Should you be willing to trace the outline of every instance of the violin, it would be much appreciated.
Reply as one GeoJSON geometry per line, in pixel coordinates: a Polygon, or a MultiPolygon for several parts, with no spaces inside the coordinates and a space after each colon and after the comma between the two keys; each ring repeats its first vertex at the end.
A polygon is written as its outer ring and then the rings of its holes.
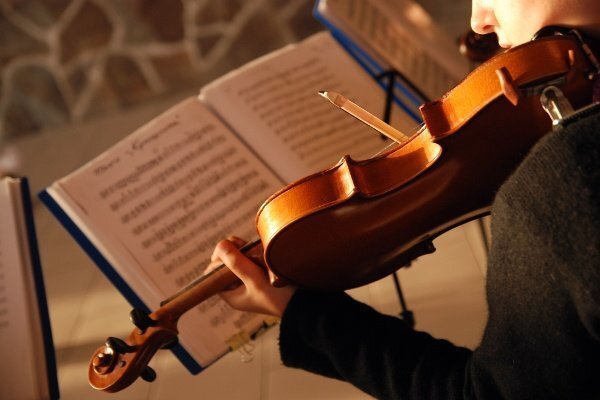
{"type": "MultiPolygon", "coordinates": [[[[522,160],[535,143],[552,129],[550,106],[542,107],[540,96],[567,102],[576,110],[592,102],[592,81],[600,71],[596,60],[578,35],[542,37],[499,54],[486,61],[440,99],[420,106],[425,125],[406,142],[368,160],[356,161],[347,156],[334,166],[290,184],[268,198],[258,210],[255,222],[260,239],[249,246],[249,255],[268,270],[273,285],[293,285],[325,290],[343,290],[367,284],[388,275],[417,257],[434,251],[432,240],[451,228],[489,213],[496,191],[522,160]],[[548,88],[553,88],[552,96],[546,96],[548,88]]],[[[197,304],[239,282],[238,278],[224,266],[220,266],[162,304],[160,308],[149,315],[134,311],[132,317],[137,327],[125,340],[111,338],[92,355],[88,371],[89,383],[96,389],[112,392],[125,388],[139,377],[150,381],[156,378],[148,363],[159,349],[176,341],[178,318],[197,304]]]]}
{"type": "Polygon", "coordinates": [[[432,240],[444,232],[465,222],[488,214],[496,191],[539,139],[551,130],[552,122],[540,102],[540,95],[547,86],[558,87],[575,109],[591,104],[592,85],[589,75],[595,68],[577,39],[571,36],[553,36],[538,39],[495,56],[480,66],[441,99],[422,105],[421,112],[426,124],[408,142],[377,157],[364,161],[355,161],[346,156],[334,167],[291,184],[269,198],[261,207],[257,216],[257,228],[263,243],[266,265],[275,278],[274,284],[288,284],[326,290],[340,290],[361,286],[387,276],[416,257],[433,251],[432,240]]]}

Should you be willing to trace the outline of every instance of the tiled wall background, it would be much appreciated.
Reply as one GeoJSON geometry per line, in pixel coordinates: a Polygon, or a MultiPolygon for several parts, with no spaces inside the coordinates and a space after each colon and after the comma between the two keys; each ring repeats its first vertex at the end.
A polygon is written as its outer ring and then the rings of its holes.
{"type": "MultiPolygon", "coordinates": [[[[322,28],[311,16],[313,0],[29,0],[1,0],[0,5],[0,144],[14,138],[128,109],[145,102],[181,91],[195,91],[203,84],[260,55],[307,36],[322,28]]],[[[455,36],[465,30],[470,2],[466,0],[421,0],[422,5],[455,36]]]]}

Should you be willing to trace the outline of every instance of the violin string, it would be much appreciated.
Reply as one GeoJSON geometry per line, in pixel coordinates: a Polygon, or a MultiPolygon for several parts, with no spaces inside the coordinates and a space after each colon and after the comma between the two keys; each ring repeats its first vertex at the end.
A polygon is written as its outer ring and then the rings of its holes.
{"type": "MultiPolygon", "coordinates": [[[[176,298],[203,282],[222,269],[226,267],[225,264],[221,263],[210,271],[205,273],[199,277],[194,280],[186,286],[173,295],[166,299],[160,302],[161,307],[165,305],[176,298]]],[[[257,245],[260,243],[260,239],[256,239],[247,243],[243,246],[238,249],[242,252],[244,252],[257,245]]]]}
{"type": "MultiPolygon", "coordinates": [[[[382,154],[395,147],[399,148],[401,147],[410,140],[410,139],[406,141],[401,143],[400,143],[393,141],[386,145],[380,150],[375,154],[374,153],[373,157],[376,157],[382,154]]],[[[416,135],[421,132],[425,128],[425,124],[421,122],[415,129],[409,137],[410,138],[414,137],[416,135]]]]}

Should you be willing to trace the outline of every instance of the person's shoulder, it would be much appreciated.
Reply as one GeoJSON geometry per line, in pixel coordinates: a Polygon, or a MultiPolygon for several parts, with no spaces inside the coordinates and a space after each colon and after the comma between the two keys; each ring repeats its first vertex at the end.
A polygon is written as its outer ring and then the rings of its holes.
{"type": "Polygon", "coordinates": [[[556,163],[561,163],[582,165],[600,165],[600,103],[595,103],[565,118],[560,124],[556,126],[536,144],[525,161],[532,158],[535,159],[539,157],[550,157],[554,159],[556,163]]]}
{"type": "Polygon", "coordinates": [[[583,137],[580,139],[594,139],[599,137],[598,132],[600,128],[600,101],[575,112],[573,115],[567,117],[559,126],[556,130],[559,133],[563,132],[569,135],[586,135],[589,133],[595,133],[594,137],[583,137]]]}
{"type": "Polygon", "coordinates": [[[530,215],[535,210],[549,209],[566,211],[574,206],[574,202],[581,203],[580,206],[589,210],[597,208],[597,199],[600,195],[600,103],[574,114],[555,127],[538,141],[513,173],[502,186],[497,194],[494,208],[497,213],[500,207],[513,214],[520,210],[530,215]],[[551,208],[546,206],[552,204],[551,208]]]}
{"type": "Polygon", "coordinates": [[[553,133],[549,139],[551,139],[550,144],[556,146],[560,146],[564,157],[570,157],[572,162],[577,166],[577,171],[582,174],[594,179],[600,185],[600,142],[600,103],[596,103],[566,119],[553,133]]]}

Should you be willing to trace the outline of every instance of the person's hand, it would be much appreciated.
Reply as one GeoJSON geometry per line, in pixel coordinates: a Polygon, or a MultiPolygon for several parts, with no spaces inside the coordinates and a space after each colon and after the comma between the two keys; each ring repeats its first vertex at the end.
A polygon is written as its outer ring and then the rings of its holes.
{"type": "Polygon", "coordinates": [[[232,237],[217,244],[211,258],[212,262],[210,268],[219,263],[223,263],[242,281],[243,285],[221,292],[220,296],[232,307],[239,310],[271,315],[281,317],[297,287],[289,286],[278,288],[271,285],[266,270],[241,253],[238,248],[246,244],[242,239],[232,237]]]}

